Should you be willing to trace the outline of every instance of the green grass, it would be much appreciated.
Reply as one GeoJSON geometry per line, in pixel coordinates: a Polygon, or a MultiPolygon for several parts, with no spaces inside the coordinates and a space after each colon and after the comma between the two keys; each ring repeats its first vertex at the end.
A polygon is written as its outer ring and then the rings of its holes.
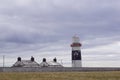
{"type": "Polygon", "coordinates": [[[116,72],[14,72],[4,73],[0,73],[0,80],[120,80],[120,72],[118,71],[116,72]]]}

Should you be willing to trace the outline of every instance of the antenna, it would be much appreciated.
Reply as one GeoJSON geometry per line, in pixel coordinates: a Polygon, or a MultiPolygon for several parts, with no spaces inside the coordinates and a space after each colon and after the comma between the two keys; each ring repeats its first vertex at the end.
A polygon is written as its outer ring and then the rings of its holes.
{"type": "Polygon", "coordinates": [[[61,65],[63,65],[63,60],[61,58],[61,65]]]}
{"type": "Polygon", "coordinates": [[[5,55],[3,55],[3,67],[5,67],[5,55]]]}

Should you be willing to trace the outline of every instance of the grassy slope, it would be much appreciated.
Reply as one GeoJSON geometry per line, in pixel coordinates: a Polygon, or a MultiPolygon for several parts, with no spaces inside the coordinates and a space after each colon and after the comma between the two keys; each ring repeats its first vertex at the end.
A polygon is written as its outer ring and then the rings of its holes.
{"type": "Polygon", "coordinates": [[[13,73],[14,72],[10,73],[0,73],[0,80],[120,80],[120,72],[33,72],[27,73],[29,72],[21,73],[23,72],[17,73],[13,73]]]}

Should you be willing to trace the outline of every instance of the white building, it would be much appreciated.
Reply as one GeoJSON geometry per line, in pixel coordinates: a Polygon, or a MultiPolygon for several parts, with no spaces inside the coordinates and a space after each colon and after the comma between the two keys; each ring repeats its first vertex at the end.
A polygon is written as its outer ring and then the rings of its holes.
{"type": "Polygon", "coordinates": [[[43,62],[40,63],[40,67],[64,67],[59,63],[58,63],[56,58],[52,59],[54,60],[52,61],[47,62],[45,58],[43,58],[43,62]]]}
{"type": "Polygon", "coordinates": [[[53,59],[53,61],[46,62],[46,60],[47,59],[43,58],[43,63],[42,61],[39,65],[34,59],[34,57],[30,57],[32,58],[29,60],[21,60],[21,57],[18,57],[17,62],[16,60],[15,65],[14,63],[12,67],[64,67],[59,63],[58,63],[56,58],[53,59]]]}
{"type": "Polygon", "coordinates": [[[33,58],[32,56],[30,60],[21,60],[21,57],[18,57],[17,62],[15,64],[14,63],[12,67],[39,67],[39,64],[34,60],[34,56],[33,58]]]}

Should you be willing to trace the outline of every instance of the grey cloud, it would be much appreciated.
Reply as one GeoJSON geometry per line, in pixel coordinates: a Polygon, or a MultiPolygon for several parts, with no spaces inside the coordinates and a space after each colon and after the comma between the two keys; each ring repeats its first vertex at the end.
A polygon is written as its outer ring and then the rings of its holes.
{"type": "MultiPolygon", "coordinates": [[[[58,34],[62,34],[61,35],[67,34],[71,34],[69,36],[73,35],[75,33],[82,34],[82,35],[86,36],[90,34],[93,35],[97,35],[95,36],[103,35],[100,33],[107,33],[107,35],[111,34],[114,35],[113,30],[117,33],[119,33],[119,26],[118,28],[119,23],[115,21],[118,19],[112,17],[110,16],[114,16],[119,17],[118,12],[119,14],[119,10],[116,6],[112,6],[114,5],[118,2],[116,1],[114,4],[112,0],[108,2],[109,1],[99,1],[99,2],[95,0],[91,1],[89,1],[90,3],[87,2],[87,0],[83,1],[69,1],[69,4],[66,0],[64,4],[63,3],[62,5],[63,1],[35,1],[32,3],[33,1],[32,0],[30,1],[13,1],[13,4],[10,4],[10,8],[6,7],[9,5],[5,5],[6,9],[3,9],[3,13],[4,11],[8,11],[5,13],[9,15],[7,16],[12,18],[8,18],[7,22],[11,22],[7,25],[4,26],[7,26],[11,24],[13,24],[10,26],[14,26],[16,27],[15,31],[19,34],[20,33],[36,34],[41,35],[41,34],[48,35],[52,33],[53,34],[57,34],[59,32],[58,34]],[[101,3],[98,5],[99,4],[94,5],[92,5],[96,3],[101,3]],[[73,3],[77,4],[78,5],[73,5],[73,3]],[[21,31],[16,29],[20,29],[21,26],[21,31]],[[66,33],[66,29],[68,29],[70,30],[67,30],[67,33],[66,33]],[[38,5],[38,4],[42,4],[43,5],[38,5]],[[87,35],[83,35],[85,34],[87,34],[87,35]],[[113,21],[113,25],[112,23],[113,21]],[[51,29],[52,27],[52,31],[51,29]],[[80,5],[81,4],[83,5],[80,5]],[[89,7],[90,6],[92,7],[89,7]],[[45,10],[46,9],[48,10],[45,10]],[[49,11],[50,10],[52,11],[49,11]],[[48,12],[45,12],[46,11],[48,12]],[[118,15],[115,15],[116,14],[118,15]],[[11,17],[12,16],[14,17],[11,17]],[[113,27],[115,28],[112,28],[113,27]]],[[[2,1],[6,4],[8,4],[7,1],[2,1]]],[[[19,36],[20,35],[16,36],[19,37],[19,36]]],[[[19,40],[21,38],[20,36],[19,40]]],[[[32,36],[31,38],[33,38],[32,36]]]]}

